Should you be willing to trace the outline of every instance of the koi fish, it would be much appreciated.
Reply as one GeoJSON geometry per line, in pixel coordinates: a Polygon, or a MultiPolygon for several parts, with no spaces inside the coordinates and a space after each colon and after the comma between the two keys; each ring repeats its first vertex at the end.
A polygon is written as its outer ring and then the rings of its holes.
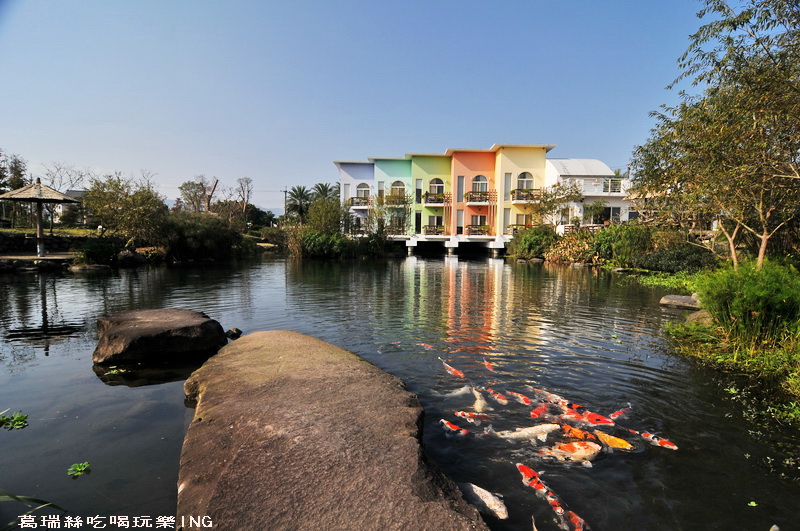
{"type": "Polygon", "coordinates": [[[545,403],[530,411],[530,416],[533,418],[543,418],[549,414],[549,404],[545,403]]]}
{"type": "Polygon", "coordinates": [[[491,515],[499,519],[508,519],[508,512],[505,505],[498,495],[492,493],[482,488],[470,483],[457,483],[458,486],[467,502],[477,508],[479,512],[491,515]]]}
{"type": "Polygon", "coordinates": [[[490,371],[494,372],[494,370],[493,363],[488,361],[485,359],[484,359],[479,363],[481,363],[490,371]]]}
{"type": "Polygon", "coordinates": [[[446,371],[452,375],[453,375],[460,378],[465,378],[465,376],[463,372],[447,364],[443,359],[439,358],[443,365],[446,371]]]}
{"type": "Polygon", "coordinates": [[[477,426],[480,426],[481,422],[490,420],[489,416],[484,414],[462,411],[458,411],[454,414],[477,426]]]}
{"type": "Polygon", "coordinates": [[[530,405],[531,403],[531,399],[526,396],[520,393],[519,393],[512,391],[508,391],[507,394],[511,396],[520,403],[524,405],[530,405]]]}
{"type": "Polygon", "coordinates": [[[441,424],[446,431],[447,438],[456,436],[461,437],[465,437],[470,435],[471,433],[467,430],[456,425],[444,419],[440,419],[439,423],[441,424]]]}
{"type": "Polygon", "coordinates": [[[401,344],[402,342],[398,340],[399,341],[394,341],[390,342],[390,344],[395,345],[401,344]]]}
{"type": "Polygon", "coordinates": [[[507,405],[508,403],[508,399],[503,395],[499,393],[494,391],[490,388],[485,389],[493,399],[502,405],[507,405]]]}
{"type": "Polygon", "coordinates": [[[561,396],[542,390],[528,386],[527,387],[542,398],[542,401],[561,406],[565,406],[569,402],[561,396]]]}
{"type": "Polygon", "coordinates": [[[421,346],[422,347],[426,350],[432,350],[433,348],[433,346],[429,344],[425,343],[417,343],[417,346],[421,346]]]}
{"type": "Polygon", "coordinates": [[[627,416],[627,414],[633,409],[629,406],[621,409],[610,414],[608,417],[613,420],[627,416]]]}
{"type": "Polygon", "coordinates": [[[626,440],[610,435],[598,430],[594,432],[602,443],[609,447],[614,448],[625,450],[633,450],[634,446],[626,440]]]}
{"type": "Polygon", "coordinates": [[[562,425],[562,429],[566,437],[573,438],[583,440],[595,440],[598,438],[591,433],[572,426],[567,424],[562,425]]]}
{"type": "Polygon", "coordinates": [[[471,393],[472,386],[466,385],[449,393],[440,393],[433,391],[432,393],[437,396],[447,399],[468,394],[471,393]]]}
{"type": "Polygon", "coordinates": [[[607,425],[611,426],[615,425],[614,421],[609,418],[587,410],[582,406],[577,406],[585,411],[570,407],[565,407],[564,412],[560,417],[566,420],[571,420],[577,422],[582,422],[594,425],[607,425]]]}
{"type": "Polygon", "coordinates": [[[529,467],[520,463],[516,464],[518,470],[522,476],[522,481],[524,485],[534,489],[536,494],[544,498],[559,517],[563,516],[565,511],[561,500],[547,486],[541,479],[539,474],[529,467]]]}
{"type": "Polygon", "coordinates": [[[538,454],[545,457],[551,457],[563,462],[578,462],[587,466],[591,466],[590,460],[596,456],[602,449],[600,445],[594,442],[588,441],[577,441],[574,442],[558,444],[550,448],[539,450],[538,454]]]}
{"type": "Polygon", "coordinates": [[[541,424],[534,426],[522,428],[518,428],[515,430],[507,430],[496,432],[490,427],[486,429],[486,434],[509,440],[536,439],[544,441],[549,433],[558,429],[560,425],[547,423],[549,424],[541,424]]]}
{"type": "Polygon", "coordinates": [[[481,392],[472,386],[471,390],[476,400],[473,406],[474,412],[481,413],[487,410],[491,410],[481,392]]]}
{"type": "Polygon", "coordinates": [[[627,430],[632,433],[640,436],[644,439],[648,441],[653,445],[673,450],[677,450],[679,448],[675,444],[667,440],[648,432],[639,432],[632,429],[627,430]]]}
{"type": "Polygon", "coordinates": [[[569,510],[567,513],[565,519],[574,531],[589,531],[589,527],[583,519],[573,511],[569,510]]]}

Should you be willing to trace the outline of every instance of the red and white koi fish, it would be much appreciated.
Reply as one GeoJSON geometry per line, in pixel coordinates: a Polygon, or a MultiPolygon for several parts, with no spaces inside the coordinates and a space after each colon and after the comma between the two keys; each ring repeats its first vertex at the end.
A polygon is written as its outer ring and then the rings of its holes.
{"type": "Polygon", "coordinates": [[[454,413],[458,417],[462,418],[471,423],[477,426],[480,426],[481,422],[490,420],[490,417],[487,415],[478,413],[462,411],[458,411],[454,413]]]}
{"type": "Polygon", "coordinates": [[[439,358],[447,372],[454,376],[461,378],[465,378],[465,376],[463,372],[447,364],[443,359],[439,358]]]}
{"type": "Polygon", "coordinates": [[[537,394],[541,399],[542,401],[561,406],[565,406],[569,403],[567,400],[560,396],[546,391],[541,389],[534,388],[531,386],[527,386],[530,390],[537,394]]]}
{"type": "Polygon", "coordinates": [[[632,433],[640,436],[644,439],[650,442],[653,446],[658,446],[672,450],[676,450],[678,449],[677,445],[667,440],[648,432],[639,432],[632,429],[627,430],[632,433]]]}
{"type": "Polygon", "coordinates": [[[512,391],[507,391],[507,394],[511,396],[520,403],[524,405],[530,405],[531,403],[531,399],[526,396],[520,393],[519,393],[512,391]]]}
{"type": "Polygon", "coordinates": [[[432,350],[433,348],[433,346],[429,344],[425,343],[417,343],[417,345],[422,347],[426,350],[432,350]]]}
{"type": "Polygon", "coordinates": [[[608,417],[613,420],[617,420],[618,418],[622,418],[626,417],[628,413],[633,409],[629,406],[621,409],[610,414],[608,417]]]}
{"type": "Polygon", "coordinates": [[[530,411],[530,416],[533,418],[543,418],[549,415],[549,406],[547,403],[543,403],[536,408],[530,411]]]}
{"type": "Polygon", "coordinates": [[[607,425],[611,426],[615,425],[614,421],[609,418],[587,410],[582,406],[571,404],[564,407],[564,412],[560,417],[566,420],[571,420],[577,422],[582,422],[594,425],[607,425]]]}
{"type": "Polygon", "coordinates": [[[441,424],[446,431],[446,437],[466,437],[472,434],[468,430],[463,428],[444,419],[440,419],[439,423],[441,424]]]}
{"type": "Polygon", "coordinates": [[[577,441],[573,442],[558,444],[550,448],[545,448],[536,452],[543,457],[551,457],[563,462],[575,462],[580,463],[586,466],[591,466],[590,460],[596,456],[602,449],[602,445],[589,441],[577,441]]]}
{"type": "Polygon", "coordinates": [[[389,344],[396,345],[400,344],[403,342],[398,340],[399,341],[393,341],[389,344]]]}
{"type": "Polygon", "coordinates": [[[572,531],[590,531],[587,523],[578,515],[573,511],[569,510],[565,516],[565,519],[569,525],[572,531]]]}
{"type": "Polygon", "coordinates": [[[508,399],[503,395],[499,393],[494,391],[490,388],[487,388],[486,391],[494,400],[502,405],[507,405],[508,403],[508,399]]]}
{"type": "Polygon", "coordinates": [[[522,476],[522,480],[523,484],[535,490],[536,494],[540,496],[546,500],[556,514],[560,518],[564,515],[565,511],[563,504],[556,494],[551,490],[547,486],[541,479],[539,474],[529,467],[520,463],[515,464],[522,476]]]}
{"type": "Polygon", "coordinates": [[[493,363],[488,361],[485,359],[484,359],[479,363],[481,363],[490,371],[494,372],[494,368],[493,363]]]}

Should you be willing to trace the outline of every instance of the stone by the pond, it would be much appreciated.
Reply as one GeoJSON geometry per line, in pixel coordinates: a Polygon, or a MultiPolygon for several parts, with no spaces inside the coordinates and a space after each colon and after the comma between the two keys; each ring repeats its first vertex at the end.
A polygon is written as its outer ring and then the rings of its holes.
{"type": "Polygon", "coordinates": [[[126,363],[153,360],[163,361],[166,356],[184,355],[190,353],[205,354],[216,351],[228,342],[221,324],[201,312],[183,309],[153,309],[122,312],[101,318],[97,322],[99,339],[92,358],[95,363],[126,363]]]}
{"type": "Polygon", "coordinates": [[[309,336],[287,331],[273,331],[248,334],[224,347],[185,382],[186,397],[197,401],[194,418],[188,429],[182,451],[178,485],[177,527],[185,523],[184,529],[199,529],[188,524],[190,515],[207,515],[217,529],[244,530],[267,529],[373,530],[408,529],[466,530],[487,528],[475,509],[464,501],[454,483],[426,461],[420,443],[421,407],[415,396],[408,392],[402,382],[352,353],[309,336]]]}
{"type": "Polygon", "coordinates": [[[698,310],[702,307],[695,296],[666,295],[661,298],[660,303],[662,305],[672,306],[690,309],[698,310]]]}

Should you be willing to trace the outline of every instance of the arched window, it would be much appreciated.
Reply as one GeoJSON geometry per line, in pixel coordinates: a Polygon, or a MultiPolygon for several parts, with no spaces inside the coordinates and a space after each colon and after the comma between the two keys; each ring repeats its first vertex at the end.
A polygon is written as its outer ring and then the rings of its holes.
{"type": "Polygon", "coordinates": [[[482,175],[477,175],[472,182],[472,191],[481,192],[488,192],[488,181],[486,177],[482,175]]]}
{"type": "Polygon", "coordinates": [[[370,189],[369,185],[365,183],[362,183],[357,186],[356,191],[356,197],[363,198],[368,198],[370,194],[370,189]]]}
{"type": "Polygon", "coordinates": [[[393,196],[405,196],[405,187],[403,182],[398,180],[393,182],[391,186],[391,190],[390,194],[393,196]]]}
{"type": "Polygon", "coordinates": [[[534,182],[532,174],[528,172],[524,172],[518,175],[517,182],[517,189],[522,190],[530,190],[534,188],[534,182]]]}
{"type": "Polygon", "coordinates": [[[430,181],[430,194],[440,194],[444,193],[444,184],[443,179],[435,178],[430,181]]]}

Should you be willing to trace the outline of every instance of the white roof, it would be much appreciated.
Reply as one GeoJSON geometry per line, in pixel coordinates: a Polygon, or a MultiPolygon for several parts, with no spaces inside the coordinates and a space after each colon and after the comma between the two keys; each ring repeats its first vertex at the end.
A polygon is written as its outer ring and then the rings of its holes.
{"type": "Polygon", "coordinates": [[[578,177],[587,176],[591,177],[598,176],[613,176],[614,172],[602,161],[595,159],[580,159],[571,158],[567,159],[547,159],[548,163],[552,164],[561,177],[578,177]]]}

